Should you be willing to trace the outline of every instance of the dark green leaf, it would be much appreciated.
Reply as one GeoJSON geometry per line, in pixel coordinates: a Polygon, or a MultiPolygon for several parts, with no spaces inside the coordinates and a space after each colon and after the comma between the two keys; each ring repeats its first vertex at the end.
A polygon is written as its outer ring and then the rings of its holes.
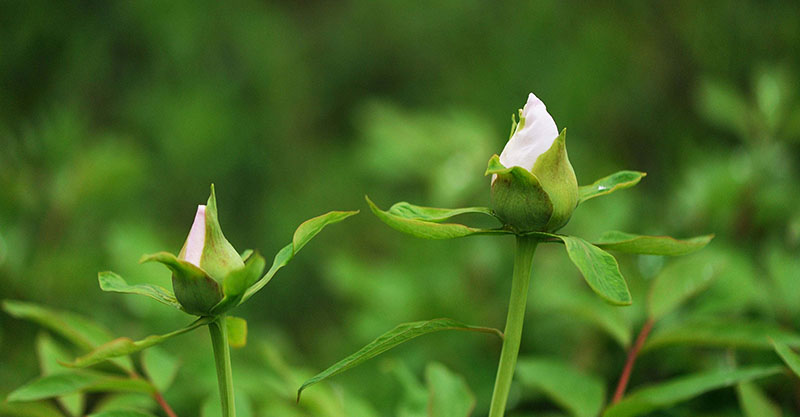
{"type": "Polygon", "coordinates": [[[162,335],[152,335],[138,341],[134,341],[127,337],[118,338],[107,343],[65,365],[80,368],[90,366],[115,357],[131,354],[161,343],[168,339],[195,329],[201,326],[207,324],[214,319],[210,317],[203,317],[184,328],[162,335]]]}
{"type": "Polygon", "coordinates": [[[674,345],[689,345],[728,348],[761,349],[772,349],[769,338],[789,345],[800,347],[800,334],[779,327],[770,323],[723,320],[713,320],[706,319],[686,322],[657,329],[650,337],[643,348],[647,350],[674,345]]]}
{"type": "Polygon", "coordinates": [[[643,172],[633,171],[621,171],[597,180],[590,185],[579,187],[579,204],[593,198],[609,194],[615,191],[622,189],[629,188],[637,184],[647,174],[643,172]]]}
{"type": "Polygon", "coordinates": [[[655,278],[650,287],[647,306],[649,315],[652,320],[656,321],[677,308],[687,300],[708,288],[725,268],[726,264],[722,258],[704,254],[673,261],[665,267],[655,278]]]}
{"type": "MultiPolygon", "coordinates": [[[[70,353],[49,336],[45,331],[37,335],[36,344],[42,375],[49,375],[68,371],[68,369],[61,365],[60,362],[68,361],[73,357],[70,353]]],[[[75,416],[81,415],[85,404],[85,396],[80,393],[76,393],[62,396],[56,399],[59,403],[70,415],[75,416]]]]}
{"type": "Polygon", "coordinates": [[[247,340],[247,322],[242,318],[231,316],[226,316],[226,322],[228,338],[228,341],[231,347],[238,348],[245,347],[247,340]]]}
{"type": "Polygon", "coordinates": [[[95,372],[83,371],[68,371],[41,377],[17,389],[8,395],[7,401],[32,401],[75,393],[81,391],[111,391],[134,392],[152,392],[152,386],[144,380],[124,378],[95,372]]]}
{"type": "MultiPolygon", "coordinates": [[[[800,355],[791,350],[791,348],[785,343],[773,340],[772,344],[775,351],[781,358],[797,376],[800,377],[800,355]]],[[[799,343],[795,345],[800,345],[799,343]]]]}
{"type": "Polygon", "coordinates": [[[152,298],[164,304],[178,309],[183,311],[183,308],[170,290],[160,286],[151,284],[144,284],[130,285],[120,276],[113,272],[105,271],[98,274],[98,279],[100,287],[103,291],[142,295],[152,298]]]}
{"type": "Polygon", "coordinates": [[[610,303],[616,305],[628,305],[632,303],[631,296],[624,278],[614,257],[601,249],[578,237],[559,235],[551,235],[560,239],[564,242],[569,258],[580,271],[588,284],[597,294],[610,303]]]}
{"type": "Polygon", "coordinates": [[[709,391],[730,386],[739,383],[776,374],[782,371],[783,367],[750,367],[738,369],[711,371],[682,377],[663,383],[643,388],[632,393],[607,409],[603,417],[626,417],[641,416],[653,411],[670,407],[678,403],[691,399],[709,391]]]}
{"type": "Polygon", "coordinates": [[[171,355],[162,349],[157,347],[153,347],[143,352],[141,356],[142,366],[145,373],[154,386],[161,392],[165,392],[171,385],[177,373],[179,366],[179,362],[177,358],[171,355]]]}
{"type": "Polygon", "coordinates": [[[632,338],[632,328],[630,322],[621,309],[612,306],[590,293],[573,291],[565,292],[558,287],[558,291],[549,291],[539,297],[535,307],[554,314],[566,314],[573,319],[589,322],[610,336],[623,347],[629,346],[632,338]]]}
{"type": "Polygon", "coordinates": [[[312,385],[345,371],[362,363],[403,343],[422,335],[443,330],[455,330],[472,331],[495,334],[502,337],[502,333],[496,329],[467,325],[448,318],[442,318],[425,321],[421,321],[401,324],[380,336],[358,351],[340,361],[303,383],[298,390],[298,401],[303,390],[312,385]]]}
{"type": "Polygon", "coordinates": [[[737,392],[740,406],[745,416],[746,417],[782,417],[782,412],[755,384],[748,382],[744,382],[737,385],[737,392]]]}
{"type": "MultiPolygon", "coordinates": [[[[70,312],[50,309],[36,304],[11,300],[4,300],[3,308],[6,312],[14,317],[31,321],[49,329],[65,338],[84,350],[91,350],[107,342],[113,338],[112,334],[106,329],[85,318],[70,312]]],[[[133,371],[133,364],[130,358],[117,358],[112,361],[115,365],[128,372],[133,371]]]]}
{"type": "Polygon", "coordinates": [[[469,417],[475,406],[476,401],[463,376],[454,373],[441,364],[434,362],[426,366],[426,378],[429,391],[428,412],[428,417],[469,417]]]}
{"type": "Polygon", "coordinates": [[[516,373],[522,385],[529,389],[543,392],[558,405],[577,417],[593,417],[598,415],[602,409],[605,396],[605,385],[601,379],[584,373],[577,370],[570,364],[557,359],[545,358],[521,358],[517,364],[516,373]]]}
{"type": "Polygon", "coordinates": [[[246,291],[241,302],[245,301],[251,297],[262,288],[273,278],[277,271],[289,263],[298,252],[315,236],[324,229],[327,225],[339,222],[349,217],[359,213],[359,211],[332,211],[308,220],[304,222],[296,229],[291,243],[283,247],[275,256],[272,265],[265,275],[261,278],[246,291]]]}
{"type": "Polygon", "coordinates": [[[384,211],[377,207],[366,195],[366,201],[374,214],[382,221],[394,229],[420,238],[431,239],[448,239],[480,234],[501,234],[510,232],[499,229],[484,229],[469,227],[463,224],[451,223],[439,223],[459,213],[460,210],[474,210],[470,212],[481,212],[485,214],[486,209],[480,208],[458,209],[444,209],[420,208],[413,210],[408,207],[418,207],[403,202],[399,208],[395,208],[397,204],[388,211],[384,211]]]}
{"type": "Polygon", "coordinates": [[[704,247],[713,239],[714,235],[709,235],[699,236],[687,239],[677,239],[667,236],[652,236],[638,235],[616,231],[610,231],[605,233],[593,244],[606,250],[610,250],[627,253],[672,256],[677,256],[689,254],[704,247]]]}

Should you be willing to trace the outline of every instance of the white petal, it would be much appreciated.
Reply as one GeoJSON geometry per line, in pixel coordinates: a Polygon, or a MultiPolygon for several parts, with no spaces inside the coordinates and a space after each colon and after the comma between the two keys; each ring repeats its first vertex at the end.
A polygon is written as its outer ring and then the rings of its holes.
{"type": "Polygon", "coordinates": [[[538,157],[549,149],[554,141],[559,135],[557,127],[552,117],[547,111],[543,102],[530,92],[527,102],[522,111],[522,116],[525,120],[523,127],[513,134],[500,155],[500,162],[507,168],[518,166],[531,171],[538,157]]]}
{"type": "Polygon", "coordinates": [[[183,255],[183,259],[192,264],[199,267],[202,253],[205,241],[205,234],[206,230],[205,223],[205,215],[206,205],[199,205],[197,209],[196,215],[185,244],[185,250],[183,255]]]}

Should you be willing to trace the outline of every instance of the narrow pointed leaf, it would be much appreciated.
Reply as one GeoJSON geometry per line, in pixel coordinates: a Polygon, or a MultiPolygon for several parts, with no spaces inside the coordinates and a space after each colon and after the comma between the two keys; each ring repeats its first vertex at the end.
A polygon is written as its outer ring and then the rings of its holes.
{"type": "Polygon", "coordinates": [[[737,385],[737,393],[740,405],[745,417],[781,417],[782,413],[779,407],[774,404],[756,385],[750,382],[744,382],[737,385]]]}
{"type": "Polygon", "coordinates": [[[522,386],[528,389],[544,392],[550,399],[572,415],[578,417],[593,417],[598,415],[602,409],[605,396],[605,385],[600,378],[586,374],[577,370],[570,364],[557,359],[541,357],[543,358],[521,358],[517,364],[516,373],[522,386]]]}
{"type": "Polygon", "coordinates": [[[453,217],[464,214],[481,214],[495,218],[492,210],[486,207],[473,207],[452,209],[428,207],[414,205],[407,202],[398,202],[391,206],[387,213],[408,219],[412,219],[433,222],[440,222],[448,220],[453,217]]]}
{"type": "Polygon", "coordinates": [[[221,314],[239,304],[248,288],[249,288],[259,280],[266,264],[264,259],[257,251],[249,257],[243,268],[237,269],[229,273],[225,278],[223,285],[224,298],[211,310],[211,314],[216,315],[221,314]]]}
{"type": "Polygon", "coordinates": [[[238,348],[244,347],[247,342],[247,321],[241,318],[232,316],[226,316],[226,322],[228,338],[228,341],[231,347],[238,348]]]}
{"type": "MultiPolygon", "coordinates": [[[[483,229],[470,227],[462,224],[452,223],[439,223],[453,216],[446,217],[442,211],[435,215],[430,208],[423,208],[422,212],[407,210],[412,206],[407,203],[397,203],[403,205],[400,209],[384,211],[377,207],[366,195],[366,200],[372,211],[379,219],[394,229],[420,238],[431,239],[449,239],[481,234],[501,234],[510,232],[499,229],[483,229]],[[435,220],[425,220],[431,217],[435,220]],[[422,213],[427,216],[419,217],[422,213]]],[[[439,209],[432,210],[447,210],[451,212],[459,210],[439,209]]]]}
{"type": "Polygon", "coordinates": [[[183,308],[170,290],[160,286],[151,284],[142,284],[130,285],[122,277],[115,273],[110,271],[106,271],[98,273],[98,279],[100,287],[103,291],[112,292],[141,295],[149,297],[169,306],[183,311],[183,308]]]}
{"type": "Polygon", "coordinates": [[[667,236],[652,236],[638,235],[616,231],[609,231],[604,234],[593,244],[603,249],[627,253],[656,255],[669,256],[678,256],[688,254],[703,248],[713,239],[714,235],[707,235],[684,239],[677,239],[667,236]]]}
{"type": "Polygon", "coordinates": [[[471,331],[495,334],[502,337],[502,333],[496,329],[467,325],[448,318],[441,318],[425,321],[412,322],[401,324],[380,336],[353,354],[345,358],[306,381],[302,385],[298,390],[298,401],[302,391],[312,385],[345,371],[362,363],[403,343],[422,335],[445,330],[454,330],[471,331]]]}
{"type": "Polygon", "coordinates": [[[113,340],[97,348],[91,352],[74,360],[73,362],[65,364],[67,366],[80,368],[90,366],[111,358],[131,354],[161,343],[168,339],[190,331],[208,323],[214,319],[210,317],[203,317],[184,328],[162,335],[152,335],[138,341],[133,341],[132,339],[124,337],[113,340]]]}
{"type": "Polygon", "coordinates": [[[590,185],[579,187],[579,204],[593,198],[609,194],[615,191],[622,189],[629,188],[639,183],[642,178],[647,174],[643,172],[625,170],[615,173],[597,180],[590,185]]]}
{"type": "Polygon", "coordinates": [[[44,376],[26,384],[9,394],[7,398],[8,401],[32,401],[60,396],[75,393],[81,391],[147,392],[152,392],[153,388],[147,381],[140,379],[133,379],[87,371],[69,371],[50,375],[44,376]]]}
{"type": "Polygon", "coordinates": [[[796,347],[800,347],[800,334],[789,330],[783,329],[771,323],[759,322],[748,322],[717,319],[713,320],[705,319],[680,323],[666,327],[656,329],[650,336],[643,349],[648,350],[669,346],[678,345],[765,350],[771,349],[770,339],[796,347]]]}
{"type": "Polygon", "coordinates": [[[778,341],[772,340],[772,344],[775,351],[792,371],[800,378],[800,356],[796,353],[785,343],[778,341]]]}
{"type": "Polygon", "coordinates": [[[614,257],[601,249],[578,237],[559,235],[553,235],[564,241],[569,258],[580,271],[589,286],[606,301],[614,305],[630,305],[632,301],[626,282],[619,269],[618,263],[614,257]]]}
{"type": "Polygon", "coordinates": [[[607,409],[603,417],[630,417],[646,415],[653,411],[668,408],[674,405],[701,395],[709,391],[731,386],[740,383],[780,373],[784,368],[777,366],[771,367],[751,367],[736,369],[711,371],[682,377],[663,383],[643,388],[632,393],[607,409]]]}
{"type": "Polygon", "coordinates": [[[308,220],[302,223],[296,230],[293,236],[292,242],[282,248],[275,256],[272,265],[265,275],[247,289],[240,303],[245,301],[251,297],[268,283],[273,278],[277,271],[289,263],[298,252],[314,237],[328,225],[340,222],[351,216],[359,213],[359,211],[332,211],[308,220]]]}
{"type": "MultiPolygon", "coordinates": [[[[7,313],[16,318],[28,320],[38,324],[60,335],[72,343],[85,350],[91,350],[111,340],[113,336],[108,330],[86,318],[70,312],[52,309],[36,304],[12,300],[4,300],[2,306],[7,313]]],[[[133,370],[133,364],[131,358],[114,358],[113,363],[124,371],[129,372],[133,370]]]]}
{"type": "Polygon", "coordinates": [[[436,362],[428,364],[425,373],[429,392],[428,407],[428,417],[469,417],[474,409],[476,401],[474,395],[468,386],[463,376],[454,373],[441,364],[436,362]]]}
{"type": "Polygon", "coordinates": [[[647,308],[649,317],[656,321],[673,311],[689,299],[707,289],[724,270],[726,264],[722,258],[704,254],[700,254],[685,258],[669,263],[655,278],[651,284],[648,296],[647,308]]]}

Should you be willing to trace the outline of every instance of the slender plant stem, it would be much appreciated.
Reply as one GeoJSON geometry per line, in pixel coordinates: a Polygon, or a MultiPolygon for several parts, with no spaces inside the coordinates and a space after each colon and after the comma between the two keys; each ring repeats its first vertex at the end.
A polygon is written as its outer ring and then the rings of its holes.
{"type": "MultiPolygon", "coordinates": [[[[146,379],[150,384],[153,388],[152,396],[163,410],[168,417],[178,417],[166,401],[162,394],[155,387],[152,383],[153,382],[146,379]]],[[[141,375],[134,371],[126,371],[131,379],[142,379],[141,375]]]]}
{"type": "Polygon", "coordinates": [[[624,396],[634,365],[639,353],[645,342],[654,324],[653,319],[648,319],[643,326],[638,335],[633,345],[628,353],[625,365],[616,388],[615,393],[611,402],[613,404],[619,402],[624,396]]]}
{"type": "Polygon", "coordinates": [[[235,405],[231,363],[230,356],[230,349],[228,341],[227,328],[225,315],[221,315],[214,321],[208,324],[211,336],[220,393],[223,417],[235,417],[235,405]]]}
{"type": "Polygon", "coordinates": [[[533,257],[538,242],[535,237],[525,236],[517,236],[514,268],[503,344],[491,403],[489,417],[503,417],[514,373],[520,345],[533,257]]]}

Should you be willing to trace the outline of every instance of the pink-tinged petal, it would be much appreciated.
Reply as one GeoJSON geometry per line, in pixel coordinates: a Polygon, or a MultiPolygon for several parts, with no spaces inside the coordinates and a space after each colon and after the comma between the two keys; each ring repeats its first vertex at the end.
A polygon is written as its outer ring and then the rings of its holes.
{"type": "Polygon", "coordinates": [[[199,205],[197,209],[196,215],[185,244],[182,259],[194,265],[199,267],[205,241],[206,226],[205,228],[206,218],[205,213],[206,209],[206,205],[199,205]]]}
{"type": "Polygon", "coordinates": [[[507,168],[518,166],[531,171],[538,157],[549,149],[559,134],[557,127],[551,115],[547,112],[545,104],[532,93],[530,93],[527,102],[522,111],[522,129],[518,128],[506,145],[500,156],[500,162],[507,168]]]}

